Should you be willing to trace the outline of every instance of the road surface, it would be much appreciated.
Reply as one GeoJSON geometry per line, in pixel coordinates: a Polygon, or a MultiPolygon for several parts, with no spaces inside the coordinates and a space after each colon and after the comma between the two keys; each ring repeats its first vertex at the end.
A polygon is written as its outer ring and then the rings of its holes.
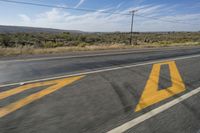
{"type": "Polygon", "coordinates": [[[172,48],[112,51],[84,53],[52,56],[25,57],[21,58],[16,57],[12,58],[5,58],[0,60],[0,133],[53,133],[57,132],[62,133],[101,133],[105,132],[112,133],[167,133],[171,132],[184,133],[200,133],[200,47],[191,47],[189,48],[172,48]]]}

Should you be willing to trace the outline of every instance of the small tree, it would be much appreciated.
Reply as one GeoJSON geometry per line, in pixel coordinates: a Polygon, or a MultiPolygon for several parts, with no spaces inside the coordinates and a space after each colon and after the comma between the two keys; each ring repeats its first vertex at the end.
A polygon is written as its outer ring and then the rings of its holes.
{"type": "Polygon", "coordinates": [[[10,39],[11,39],[9,35],[2,35],[1,38],[1,42],[3,47],[9,47],[10,45],[10,39]]]}

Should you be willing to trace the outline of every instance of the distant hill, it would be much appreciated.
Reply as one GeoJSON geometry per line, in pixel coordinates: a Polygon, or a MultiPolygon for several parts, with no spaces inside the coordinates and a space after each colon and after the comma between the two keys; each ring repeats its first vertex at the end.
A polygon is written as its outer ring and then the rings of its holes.
{"type": "Polygon", "coordinates": [[[74,30],[63,30],[48,28],[41,28],[31,27],[15,26],[6,26],[0,25],[0,33],[41,33],[39,32],[48,33],[59,33],[63,32],[78,33],[83,33],[82,31],[74,30]]]}

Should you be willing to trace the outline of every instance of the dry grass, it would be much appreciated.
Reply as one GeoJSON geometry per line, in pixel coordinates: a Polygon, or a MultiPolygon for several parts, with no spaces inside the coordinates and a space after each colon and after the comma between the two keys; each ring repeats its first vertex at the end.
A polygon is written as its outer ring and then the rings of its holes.
{"type": "Polygon", "coordinates": [[[50,54],[63,53],[77,51],[87,51],[104,50],[121,49],[139,48],[156,48],[161,47],[178,46],[200,46],[200,43],[198,42],[187,42],[189,43],[179,44],[160,44],[136,45],[132,46],[128,45],[115,44],[111,45],[90,46],[82,47],[66,47],[48,48],[34,48],[30,47],[16,48],[0,48],[0,56],[7,56],[24,55],[29,55],[46,54],[50,54]]]}
{"type": "Polygon", "coordinates": [[[123,49],[132,48],[132,46],[116,45],[111,45],[109,46],[103,45],[101,46],[94,46],[78,47],[65,47],[49,48],[34,48],[30,47],[16,48],[0,48],[0,56],[23,55],[31,55],[44,54],[48,54],[63,53],[77,51],[91,51],[100,50],[117,49],[123,49]]]}

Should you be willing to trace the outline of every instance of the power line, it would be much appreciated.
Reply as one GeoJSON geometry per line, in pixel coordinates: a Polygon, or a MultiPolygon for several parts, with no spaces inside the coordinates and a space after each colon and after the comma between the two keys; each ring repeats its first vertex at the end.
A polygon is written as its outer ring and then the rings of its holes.
{"type": "Polygon", "coordinates": [[[43,7],[58,8],[72,10],[74,10],[88,12],[98,12],[112,14],[127,15],[132,15],[130,14],[121,13],[115,12],[105,11],[90,9],[82,8],[68,7],[58,6],[54,5],[42,4],[38,3],[26,2],[21,1],[7,0],[0,0],[0,1],[10,3],[20,4],[27,5],[38,6],[43,7]]]}
{"type": "MultiPolygon", "coordinates": [[[[44,7],[57,8],[72,10],[80,11],[89,12],[97,12],[109,14],[127,15],[129,15],[129,16],[133,14],[131,13],[122,13],[116,12],[104,11],[92,9],[81,8],[69,7],[58,6],[54,5],[42,4],[38,3],[26,2],[22,1],[8,0],[0,0],[2,2],[12,3],[19,4],[27,5],[36,6],[44,7]]],[[[197,25],[199,24],[194,24],[190,23],[182,22],[178,20],[175,21],[171,20],[162,19],[157,17],[152,17],[136,14],[134,15],[136,16],[150,19],[157,20],[164,22],[175,23],[184,24],[193,25],[197,25]]]]}
{"type": "Polygon", "coordinates": [[[134,16],[143,17],[141,18],[146,18],[150,19],[157,20],[164,22],[175,23],[183,24],[194,25],[199,25],[197,24],[190,23],[184,22],[180,21],[182,20],[178,20],[172,21],[174,20],[168,20],[156,17],[151,17],[137,14],[134,16]]]}

